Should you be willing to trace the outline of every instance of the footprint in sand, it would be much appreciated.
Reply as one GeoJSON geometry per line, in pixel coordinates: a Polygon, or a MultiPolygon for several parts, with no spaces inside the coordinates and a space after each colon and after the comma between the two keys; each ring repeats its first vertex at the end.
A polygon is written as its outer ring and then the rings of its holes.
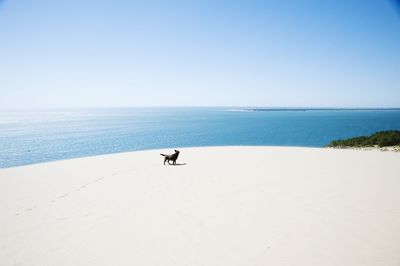
{"type": "Polygon", "coordinates": [[[108,219],[112,216],[110,215],[103,215],[99,217],[98,220],[103,220],[108,219]]]}
{"type": "Polygon", "coordinates": [[[31,211],[36,207],[31,207],[24,210],[27,212],[31,211]]]}
{"type": "Polygon", "coordinates": [[[93,181],[93,183],[99,182],[101,180],[105,178],[103,177],[101,177],[93,181]]]}
{"type": "Polygon", "coordinates": [[[58,218],[57,221],[57,222],[61,222],[65,221],[69,219],[68,217],[60,217],[62,218],[58,218]]]}
{"type": "Polygon", "coordinates": [[[82,216],[85,217],[89,217],[93,215],[95,213],[91,212],[88,212],[90,213],[86,213],[86,214],[82,216]]]}
{"type": "Polygon", "coordinates": [[[89,183],[85,184],[76,189],[75,191],[78,192],[83,189],[87,187],[89,184],[87,184],[89,183]]]}
{"type": "Polygon", "coordinates": [[[60,196],[57,198],[61,198],[59,199],[67,197],[69,194],[70,193],[66,193],[66,194],[60,196]]]}

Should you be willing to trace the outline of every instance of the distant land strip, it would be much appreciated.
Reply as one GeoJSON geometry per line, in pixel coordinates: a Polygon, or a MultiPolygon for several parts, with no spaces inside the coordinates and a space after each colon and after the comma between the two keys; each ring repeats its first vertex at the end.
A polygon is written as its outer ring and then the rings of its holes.
{"type": "Polygon", "coordinates": [[[239,110],[246,111],[264,112],[277,111],[302,111],[300,112],[309,111],[400,111],[400,108],[244,108],[239,110]]]}

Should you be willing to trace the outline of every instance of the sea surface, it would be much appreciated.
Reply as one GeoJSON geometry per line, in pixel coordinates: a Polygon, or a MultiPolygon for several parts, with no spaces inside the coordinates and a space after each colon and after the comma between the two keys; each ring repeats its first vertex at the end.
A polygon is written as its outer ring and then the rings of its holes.
{"type": "Polygon", "coordinates": [[[400,109],[382,110],[374,110],[362,109],[358,110],[306,109],[267,109],[213,108],[116,108],[114,109],[85,109],[25,111],[0,111],[0,168],[24,165],[57,160],[105,154],[149,149],[206,146],[247,145],[323,147],[332,140],[370,134],[383,130],[400,130],[400,109]]]}

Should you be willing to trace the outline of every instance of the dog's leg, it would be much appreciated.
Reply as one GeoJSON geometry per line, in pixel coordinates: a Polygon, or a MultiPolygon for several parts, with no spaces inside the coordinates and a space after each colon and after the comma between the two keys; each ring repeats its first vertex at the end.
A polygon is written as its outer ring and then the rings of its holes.
{"type": "Polygon", "coordinates": [[[167,157],[164,157],[164,166],[166,161],[167,161],[167,157]]]}
{"type": "Polygon", "coordinates": [[[170,160],[168,160],[168,164],[171,165],[170,160]]]}

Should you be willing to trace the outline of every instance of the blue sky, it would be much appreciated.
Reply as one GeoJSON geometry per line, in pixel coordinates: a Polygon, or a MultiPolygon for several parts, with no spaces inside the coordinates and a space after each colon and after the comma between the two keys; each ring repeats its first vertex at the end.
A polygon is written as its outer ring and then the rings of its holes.
{"type": "Polygon", "coordinates": [[[314,1],[310,0],[276,1],[108,1],[0,0],[0,108],[51,107],[152,106],[298,106],[325,107],[400,107],[400,8],[391,0],[351,0],[314,1]]]}

